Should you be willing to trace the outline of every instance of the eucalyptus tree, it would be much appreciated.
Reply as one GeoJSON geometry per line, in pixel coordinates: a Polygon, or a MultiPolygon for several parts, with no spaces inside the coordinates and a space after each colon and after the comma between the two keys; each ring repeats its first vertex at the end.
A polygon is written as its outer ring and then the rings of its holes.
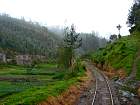
{"type": "Polygon", "coordinates": [[[63,48],[63,54],[64,52],[62,59],[63,59],[63,63],[64,67],[68,68],[72,66],[73,65],[74,57],[75,53],[74,55],[74,50],[78,48],[82,45],[82,39],[79,35],[81,34],[76,33],[74,25],[71,25],[71,26],[70,30],[67,26],[67,29],[66,27],[64,33],[63,48]]]}
{"type": "Polygon", "coordinates": [[[127,24],[130,25],[128,26],[132,28],[129,30],[130,32],[131,33],[136,30],[136,31],[140,31],[140,0],[134,0],[134,3],[130,10],[128,17],[128,19],[127,24]]]}

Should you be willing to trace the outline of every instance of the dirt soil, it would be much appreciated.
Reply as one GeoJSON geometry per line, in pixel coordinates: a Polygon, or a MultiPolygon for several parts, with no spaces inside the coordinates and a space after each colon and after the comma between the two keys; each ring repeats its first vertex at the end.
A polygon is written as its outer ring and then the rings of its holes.
{"type": "Polygon", "coordinates": [[[136,59],[135,57],[132,68],[132,71],[129,77],[129,79],[134,79],[136,77],[137,67],[137,62],[140,58],[140,50],[139,50],[136,55],[136,59]]]}
{"type": "Polygon", "coordinates": [[[0,81],[4,81],[15,82],[19,82],[23,81],[21,82],[26,81],[37,81],[37,79],[35,78],[30,77],[26,78],[21,78],[23,77],[18,78],[14,77],[0,77],[0,81]]]}
{"type": "Polygon", "coordinates": [[[93,86],[94,81],[95,81],[92,74],[88,69],[86,72],[86,76],[82,77],[81,78],[79,83],[75,85],[69,87],[69,89],[66,89],[68,90],[64,92],[60,95],[56,97],[50,96],[52,97],[50,97],[46,100],[38,104],[39,105],[77,105],[78,102],[79,104],[79,97],[82,97],[84,93],[85,95],[86,91],[88,91],[91,86],[92,84],[93,86]]]}

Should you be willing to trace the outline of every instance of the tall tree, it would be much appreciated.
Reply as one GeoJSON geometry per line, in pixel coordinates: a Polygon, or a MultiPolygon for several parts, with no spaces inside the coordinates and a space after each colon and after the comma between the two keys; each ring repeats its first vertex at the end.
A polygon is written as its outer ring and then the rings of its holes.
{"type": "Polygon", "coordinates": [[[133,6],[132,6],[130,11],[129,14],[127,23],[130,25],[128,26],[132,28],[129,30],[130,32],[131,33],[136,30],[139,31],[140,31],[140,0],[135,0],[133,6]]]}
{"type": "Polygon", "coordinates": [[[63,50],[61,53],[63,52],[64,53],[63,56],[62,55],[60,59],[63,59],[61,60],[62,62],[60,63],[64,63],[61,65],[65,65],[63,66],[67,68],[71,67],[74,59],[74,49],[76,49],[80,47],[82,43],[82,38],[79,37],[80,34],[77,34],[75,30],[74,25],[71,25],[71,27],[69,30],[68,26],[65,30],[64,34],[65,36],[64,37],[63,44],[63,48],[60,49],[63,50]]]}

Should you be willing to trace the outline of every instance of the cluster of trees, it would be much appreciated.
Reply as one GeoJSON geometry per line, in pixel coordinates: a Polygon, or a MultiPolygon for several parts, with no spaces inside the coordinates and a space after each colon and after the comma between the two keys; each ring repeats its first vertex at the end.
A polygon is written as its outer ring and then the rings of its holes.
{"type": "Polygon", "coordinates": [[[94,32],[90,33],[80,33],[80,37],[79,38],[79,34],[76,33],[75,30],[74,26],[71,26],[71,28],[61,29],[57,28],[53,29],[49,29],[43,26],[39,25],[40,24],[36,22],[36,23],[30,21],[26,22],[24,18],[20,19],[14,18],[6,14],[0,14],[0,52],[4,52],[5,53],[9,56],[13,56],[16,54],[22,54],[41,55],[47,56],[50,58],[54,58],[58,57],[58,45],[59,47],[59,51],[61,48],[60,54],[65,62],[66,63],[66,61],[70,63],[68,63],[64,65],[67,66],[71,65],[72,61],[72,59],[74,56],[74,52],[76,52],[76,54],[84,54],[97,50],[97,49],[105,46],[107,41],[105,40],[107,39],[98,37],[98,34],[94,32]],[[59,43],[64,42],[61,44],[59,43]],[[67,60],[65,59],[66,57],[67,59],[67,60]]]}
{"type": "Polygon", "coordinates": [[[1,14],[0,17],[0,50],[4,51],[6,53],[11,53],[9,52],[24,54],[28,54],[43,55],[51,57],[51,56],[55,56],[56,54],[57,43],[59,43],[59,37],[57,37],[54,33],[49,31],[46,27],[42,26],[37,23],[29,22],[25,21],[23,17],[23,19],[19,19],[13,18],[6,14],[1,14]]]}
{"type": "MultiPolygon", "coordinates": [[[[97,50],[99,48],[105,47],[107,43],[107,40],[104,38],[100,37],[98,33],[93,31],[92,33],[79,33],[81,38],[82,38],[82,45],[77,49],[76,50],[76,54],[80,54],[78,55],[85,54],[91,52],[93,52],[97,50]]],[[[49,28],[50,32],[51,30],[52,32],[57,34],[61,39],[62,40],[65,36],[66,32],[67,31],[60,27],[53,27],[49,28]]]]}
{"type": "Polygon", "coordinates": [[[130,31],[129,29],[130,33],[131,33],[135,31],[140,31],[140,0],[135,0],[133,5],[130,10],[127,23],[128,23],[129,27],[131,27],[130,31]]]}
{"type": "Polygon", "coordinates": [[[97,36],[98,34],[94,32],[92,33],[76,33],[74,26],[72,25],[70,29],[68,28],[65,29],[64,34],[63,43],[60,45],[59,50],[59,66],[62,67],[67,68],[71,68],[73,69],[75,67],[77,68],[79,66],[76,66],[75,65],[77,59],[77,55],[81,55],[96,51],[98,49],[105,46],[107,42],[108,41],[104,38],[101,38],[97,36]]]}
{"type": "Polygon", "coordinates": [[[81,54],[85,54],[91,52],[93,52],[100,48],[105,47],[105,46],[107,42],[108,41],[104,38],[99,37],[98,33],[94,32],[90,33],[81,33],[80,35],[82,38],[82,45],[78,50],[79,53],[81,54]]]}

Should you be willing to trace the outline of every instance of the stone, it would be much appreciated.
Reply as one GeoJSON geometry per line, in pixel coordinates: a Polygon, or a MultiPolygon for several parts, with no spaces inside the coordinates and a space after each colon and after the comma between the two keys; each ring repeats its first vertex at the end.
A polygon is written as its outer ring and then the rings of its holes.
{"type": "Polygon", "coordinates": [[[31,65],[32,64],[32,60],[30,55],[17,55],[16,58],[16,63],[19,65],[31,65]]]}
{"type": "Polygon", "coordinates": [[[4,53],[0,53],[0,63],[6,63],[6,55],[4,53]]]}

